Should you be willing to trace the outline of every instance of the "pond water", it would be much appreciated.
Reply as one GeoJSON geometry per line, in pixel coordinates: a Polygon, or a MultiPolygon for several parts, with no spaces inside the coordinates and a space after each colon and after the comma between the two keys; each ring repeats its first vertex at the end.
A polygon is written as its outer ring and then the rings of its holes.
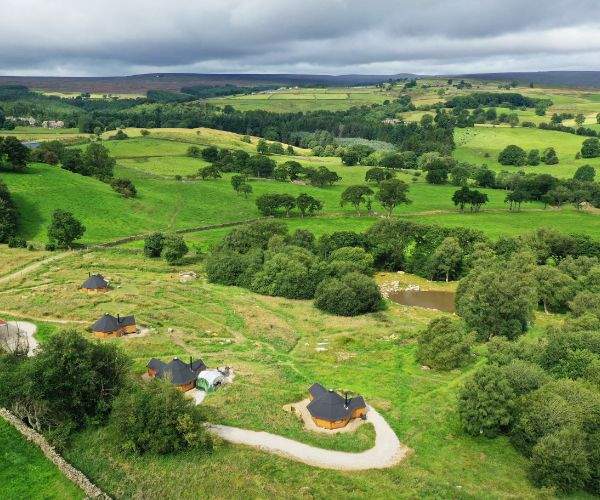
{"type": "Polygon", "coordinates": [[[395,302],[403,305],[420,307],[454,313],[455,311],[455,293],[442,291],[427,291],[406,290],[402,291],[397,291],[389,293],[389,299],[395,302]]]}

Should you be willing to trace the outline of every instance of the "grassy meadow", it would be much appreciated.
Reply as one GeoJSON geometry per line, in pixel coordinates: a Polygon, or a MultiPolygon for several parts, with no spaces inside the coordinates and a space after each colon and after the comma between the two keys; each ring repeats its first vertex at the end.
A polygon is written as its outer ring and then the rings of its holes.
{"type": "MultiPolygon", "coordinates": [[[[414,451],[407,460],[392,469],[347,473],[317,469],[259,451],[218,441],[211,457],[189,452],[167,457],[147,456],[139,458],[119,452],[115,439],[104,429],[91,429],[77,435],[65,457],[114,498],[157,496],[236,498],[275,496],[290,498],[327,498],[343,496],[468,498],[479,495],[484,488],[489,497],[539,498],[541,492],[530,485],[524,471],[526,462],[505,439],[472,439],[461,432],[454,402],[461,383],[483,359],[477,355],[466,368],[445,373],[422,370],[414,358],[416,332],[440,312],[389,303],[384,311],[355,318],[341,318],[318,312],[310,302],[260,296],[239,288],[208,284],[202,273],[202,261],[190,260],[183,268],[199,271],[199,279],[189,283],[178,282],[179,269],[143,257],[138,249],[91,250],[45,266],[33,275],[12,282],[1,294],[9,299],[12,317],[39,317],[50,323],[60,319],[81,330],[104,312],[135,314],[139,324],[151,328],[149,336],[114,340],[133,360],[133,371],[141,376],[150,357],[199,356],[210,366],[231,365],[237,374],[233,383],[209,395],[202,407],[208,421],[272,432],[326,448],[356,451],[372,446],[374,436],[370,427],[364,425],[357,434],[323,437],[303,430],[297,418],[283,410],[283,405],[305,398],[308,385],[317,380],[328,386],[360,393],[385,417],[402,441],[414,451]],[[76,289],[88,272],[102,271],[115,285],[108,294],[86,295],[76,289]],[[326,351],[315,350],[325,344],[326,351]]],[[[431,284],[415,276],[390,274],[379,276],[380,281],[400,279],[404,284],[415,283],[435,288],[452,289],[456,284],[431,284]]],[[[556,319],[540,316],[540,326],[556,319]]]]}
{"type": "MultiPolygon", "coordinates": [[[[250,152],[255,151],[255,144],[243,143],[239,135],[206,129],[194,130],[166,129],[159,131],[152,130],[150,136],[140,137],[138,129],[127,129],[132,138],[120,141],[106,140],[102,142],[117,160],[115,176],[130,178],[137,187],[138,195],[135,199],[125,199],[112,190],[110,186],[90,177],[84,177],[49,165],[31,164],[24,173],[2,172],[0,178],[8,185],[21,212],[21,235],[28,240],[43,244],[52,211],[58,208],[68,209],[81,219],[87,229],[82,241],[87,244],[102,242],[155,230],[171,231],[250,219],[260,216],[253,201],[261,194],[271,192],[289,193],[295,196],[305,191],[324,202],[323,213],[305,223],[326,230],[333,228],[365,229],[382,214],[380,205],[373,203],[374,214],[357,214],[351,206],[340,207],[340,195],[348,185],[363,184],[367,166],[345,167],[339,158],[306,156],[309,151],[299,150],[296,156],[272,155],[277,164],[293,159],[306,166],[324,165],[338,172],[343,181],[331,187],[321,188],[263,179],[250,180],[254,192],[248,199],[235,194],[230,184],[230,173],[217,180],[177,180],[176,176],[194,175],[207,162],[185,156],[190,143],[201,145],[215,144],[221,147],[243,148],[250,152]]],[[[561,210],[545,209],[538,203],[524,204],[521,213],[511,213],[504,202],[505,192],[498,190],[486,190],[490,200],[480,213],[458,213],[450,198],[456,188],[450,185],[436,186],[426,183],[423,176],[414,179],[408,173],[399,173],[397,177],[409,183],[411,204],[396,208],[395,215],[445,224],[479,228],[494,238],[503,233],[514,234],[544,226],[597,236],[600,232],[599,217],[565,206],[561,210]]],[[[582,141],[581,137],[563,133],[519,128],[478,127],[457,130],[455,155],[458,160],[487,165],[494,170],[516,170],[516,167],[504,167],[496,163],[497,154],[505,145],[515,143],[527,149],[535,147],[541,149],[551,144],[556,147],[561,163],[553,166],[525,167],[525,171],[550,173],[559,177],[570,177],[579,165],[590,161],[573,159],[582,141]]],[[[305,221],[290,219],[292,225],[305,221]]]]}
{"type": "Polygon", "coordinates": [[[396,97],[397,93],[374,87],[353,87],[349,88],[285,88],[274,91],[267,91],[250,95],[237,95],[226,97],[211,98],[207,101],[220,106],[230,105],[241,111],[254,110],[262,110],[276,112],[293,112],[317,110],[326,110],[333,111],[344,110],[356,106],[375,104],[381,104],[384,100],[396,97]]]}
{"type": "Polygon", "coordinates": [[[594,166],[600,171],[600,159],[596,158],[588,159],[575,159],[575,155],[579,152],[585,137],[561,132],[517,127],[513,128],[507,127],[478,126],[474,128],[455,129],[455,135],[456,149],[453,154],[457,160],[481,165],[485,164],[495,171],[505,170],[510,171],[516,171],[521,169],[525,172],[538,173],[547,173],[560,178],[571,178],[579,166],[590,164],[594,166]],[[499,164],[497,160],[499,154],[506,146],[512,144],[519,146],[526,150],[537,149],[542,153],[545,148],[554,147],[559,158],[559,163],[555,165],[544,165],[520,167],[506,166],[499,164]]]}
{"type": "Polygon", "coordinates": [[[27,498],[52,499],[82,499],[86,496],[66,478],[62,474],[56,466],[46,459],[37,446],[26,441],[16,429],[0,418],[0,498],[7,500],[19,500],[27,498]]]}

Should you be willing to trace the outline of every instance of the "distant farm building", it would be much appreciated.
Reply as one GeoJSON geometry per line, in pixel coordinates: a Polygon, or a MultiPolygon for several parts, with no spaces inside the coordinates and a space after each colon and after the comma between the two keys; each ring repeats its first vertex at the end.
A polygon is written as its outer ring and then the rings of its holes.
{"type": "Polygon", "coordinates": [[[353,419],[366,417],[366,405],[364,399],[360,396],[348,398],[347,395],[343,396],[332,390],[325,389],[322,385],[315,383],[309,389],[310,403],[306,406],[315,424],[320,427],[327,429],[336,429],[344,427],[353,419]]]}
{"type": "Polygon", "coordinates": [[[156,358],[152,358],[147,365],[147,373],[150,378],[157,378],[169,381],[180,390],[184,392],[195,388],[198,376],[202,372],[207,368],[203,361],[199,359],[194,361],[190,357],[190,362],[186,363],[175,356],[168,364],[156,358]]]}
{"type": "Polygon", "coordinates": [[[7,116],[6,119],[8,121],[17,124],[15,125],[34,126],[37,124],[37,120],[35,118],[31,117],[23,117],[7,116]]]}
{"type": "Polygon", "coordinates": [[[99,338],[107,338],[120,337],[124,335],[136,333],[137,332],[137,328],[134,316],[119,316],[115,317],[109,314],[105,314],[95,322],[91,327],[92,332],[99,338]]]}
{"type": "Polygon", "coordinates": [[[47,121],[43,121],[42,123],[42,127],[45,128],[55,129],[58,128],[64,128],[65,125],[63,120],[49,120],[47,121]]]}
{"type": "Polygon", "coordinates": [[[81,285],[81,289],[88,292],[104,292],[108,291],[109,284],[102,275],[98,274],[94,274],[89,276],[87,280],[81,285]]]}

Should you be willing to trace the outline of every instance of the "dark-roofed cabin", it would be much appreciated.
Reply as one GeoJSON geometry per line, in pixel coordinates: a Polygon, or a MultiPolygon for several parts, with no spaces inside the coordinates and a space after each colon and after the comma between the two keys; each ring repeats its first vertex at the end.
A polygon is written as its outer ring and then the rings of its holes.
{"type": "Polygon", "coordinates": [[[358,418],[364,418],[366,415],[366,405],[362,396],[358,396],[350,398],[341,395],[332,390],[328,390],[319,384],[313,384],[309,389],[310,403],[306,406],[315,424],[320,427],[328,429],[335,429],[345,427],[351,419],[358,418]]]}
{"type": "Polygon", "coordinates": [[[109,314],[105,314],[95,322],[91,327],[91,329],[95,336],[99,338],[105,338],[120,337],[124,335],[135,333],[137,332],[137,328],[134,315],[121,317],[119,316],[115,317],[109,314]]]}
{"type": "Polygon", "coordinates": [[[108,283],[101,274],[94,274],[89,276],[87,280],[81,285],[81,289],[87,292],[108,292],[108,283]]]}
{"type": "Polygon", "coordinates": [[[153,378],[157,378],[170,381],[174,385],[180,390],[184,392],[193,389],[196,385],[197,378],[199,373],[207,368],[203,361],[199,359],[194,361],[190,357],[190,362],[186,363],[176,357],[167,363],[153,357],[147,364],[147,372],[149,377],[153,378]]]}

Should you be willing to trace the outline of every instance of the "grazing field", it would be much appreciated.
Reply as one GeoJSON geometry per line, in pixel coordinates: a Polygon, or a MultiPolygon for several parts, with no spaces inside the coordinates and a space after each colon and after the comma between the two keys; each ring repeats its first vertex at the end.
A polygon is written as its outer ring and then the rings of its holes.
{"type": "Polygon", "coordinates": [[[17,270],[31,263],[50,255],[49,252],[37,250],[30,250],[18,248],[13,249],[2,245],[0,248],[0,277],[4,275],[17,270]]]}
{"type": "MultiPolygon", "coordinates": [[[[208,421],[273,432],[321,447],[354,451],[370,447],[374,436],[368,426],[355,435],[340,435],[326,439],[303,430],[296,418],[282,409],[282,405],[302,399],[311,383],[319,380],[327,386],[359,392],[386,418],[401,440],[415,452],[397,467],[353,474],[317,469],[259,451],[219,442],[210,457],[191,452],[162,457],[150,456],[139,458],[118,451],[114,438],[105,429],[91,429],[77,435],[65,457],[113,497],[176,496],[187,499],[201,494],[220,497],[225,490],[233,498],[253,496],[322,497],[340,496],[352,492],[372,497],[428,496],[446,497],[477,496],[482,488],[492,497],[511,496],[536,499],[541,492],[531,487],[524,472],[525,459],[516,452],[505,438],[493,440],[467,438],[460,430],[455,404],[458,387],[483,359],[477,356],[465,369],[448,372],[423,371],[414,358],[416,332],[439,312],[389,303],[384,311],[355,318],[341,318],[318,312],[310,302],[260,296],[241,289],[207,284],[202,274],[202,262],[190,262],[183,267],[200,272],[200,278],[190,283],[179,283],[176,268],[144,258],[138,250],[95,250],[42,268],[38,273],[12,283],[7,289],[14,315],[40,316],[55,319],[91,322],[104,311],[134,313],[139,323],[152,328],[149,336],[113,340],[134,359],[134,372],[141,374],[149,357],[200,356],[209,366],[230,365],[236,372],[235,382],[209,395],[202,406],[208,421]],[[100,271],[113,280],[115,289],[94,297],[76,290],[89,271],[100,271]],[[316,351],[317,344],[327,346],[325,351],[316,351]]],[[[403,274],[401,281],[441,289],[456,286],[435,284],[403,274]]],[[[388,273],[379,279],[399,279],[388,273]]]]}
{"type": "Polygon", "coordinates": [[[12,130],[0,130],[0,136],[14,136],[23,141],[34,140],[39,141],[62,140],[87,139],[91,134],[80,133],[76,128],[65,128],[51,129],[40,127],[17,127],[12,130]]]}
{"type": "MultiPolygon", "coordinates": [[[[150,136],[142,137],[140,128],[124,128],[124,132],[132,139],[124,141],[109,141],[104,144],[108,147],[115,147],[117,152],[112,154],[119,158],[119,152],[127,157],[138,156],[152,156],[153,151],[150,140],[178,142],[177,151],[181,151],[182,144],[186,144],[184,152],[190,144],[202,146],[216,146],[220,148],[241,149],[254,153],[256,152],[256,145],[259,139],[258,137],[248,136],[250,143],[244,142],[240,134],[219,130],[204,128],[189,129],[175,128],[149,129],[150,136]],[[144,155],[145,147],[149,153],[144,155]]],[[[296,155],[310,155],[310,150],[294,147],[296,155]]],[[[102,133],[102,139],[109,139],[111,135],[115,135],[113,131],[102,133]]],[[[168,146],[163,142],[164,150],[159,150],[158,154],[167,153],[168,146]]]]}
{"type": "MultiPolygon", "coordinates": [[[[347,227],[364,227],[365,211],[358,217],[350,205],[340,207],[340,195],[347,186],[363,183],[368,166],[345,167],[337,157],[290,156],[274,155],[275,161],[279,163],[294,159],[307,166],[325,165],[343,177],[341,182],[331,187],[322,188],[268,180],[251,180],[253,195],[247,199],[235,194],[230,184],[230,173],[217,180],[176,181],[175,175],[187,176],[195,173],[207,162],[185,156],[189,143],[155,136],[154,131],[150,136],[103,143],[117,159],[116,176],[130,178],[137,187],[138,197],[131,199],[124,199],[103,182],[43,164],[31,164],[24,173],[2,172],[0,178],[9,186],[21,213],[21,234],[28,240],[44,242],[52,211],[58,208],[69,209],[86,225],[87,230],[82,241],[86,243],[96,243],[159,229],[169,231],[255,218],[259,215],[254,202],[256,197],[267,192],[289,193],[296,196],[304,191],[323,201],[324,228],[328,223],[328,217],[341,217],[347,227]]],[[[510,213],[504,201],[506,193],[500,190],[485,190],[490,200],[480,214],[459,214],[450,199],[456,187],[449,185],[438,186],[427,184],[421,175],[415,182],[408,173],[399,173],[397,177],[409,183],[411,204],[398,207],[394,213],[399,216],[424,217],[428,220],[479,228],[493,236],[503,233],[515,234],[538,227],[549,226],[597,236],[599,231],[598,217],[566,207],[561,210],[544,209],[541,203],[524,204],[521,213],[510,213]]],[[[525,167],[525,171],[550,173],[560,177],[571,177],[577,166],[587,161],[572,159],[582,140],[579,136],[555,132],[515,128],[478,127],[474,129],[458,129],[456,134],[457,149],[455,155],[459,160],[488,165],[495,170],[515,170],[515,167],[502,167],[494,161],[500,149],[507,144],[516,143],[528,148],[554,144],[562,163],[553,166],[525,167]]],[[[200,134],[188,133],[191,139],[220,137],[220,144],[237,145],[238,135],[203,129],[200,134]]],[[[374,202],[375,217],[382,209],[374,202]]],[[[166,131],[170,137],[177,137],[177,131],[166,131]]],[[[254,147],[240,141],[251,152],[254,147]]],[[[322,224],[316,220],[310,224],[322,224]]]]}
{"type": "Polygon", "coordinates": [[[241,111],[252,110],[261,110],[277,112],[290,112],[320,110],[328,110],[332,111],[348,109],[349,107],[383,103],[384,100],[396,97],[395,93],[374,87],[355,87],[351,88],[315,89],[304,88],[290,89],[285,88],[275,91],[263,92],[250,95],[241,95],[208,99],[211,103],[222,106],[229,105],[241,111]]]}
{"type": "Polygon", "coordinates": [[[36,446],[26,441],[16,429],[0,418],[0,498],[8,500],[15,500],[27,498],[64,499],[82,499],[86,496],[64,476],[55,465],[48,461],[36,446]]]}
{"type": "Polygon", "coordinates": [[[571,178],[579,166],[590,163],[596,167],[600,166],[600,160],[596,158],[575,160],[576,153],[580,151],[581,145],[585,138],[577,135],[554,131],[537,129],[483,126],[472,128],[456,129],[455,134],[456,149],[454,155],[458,160],[480,165],[485,164],[495,171],[505,170],[510,171],[516,171],[521,169],[525,172],[540,173],[547,173],[560,178],[571,178]],[[498,155],[506,146],[511,144],[519,146],[526,150],[537,149],[542,153],[545,148],[554,147],[559,158],[559,163],[555,165],[546,165],[518,167],[500,165],[497,161],[498,155]]]}

